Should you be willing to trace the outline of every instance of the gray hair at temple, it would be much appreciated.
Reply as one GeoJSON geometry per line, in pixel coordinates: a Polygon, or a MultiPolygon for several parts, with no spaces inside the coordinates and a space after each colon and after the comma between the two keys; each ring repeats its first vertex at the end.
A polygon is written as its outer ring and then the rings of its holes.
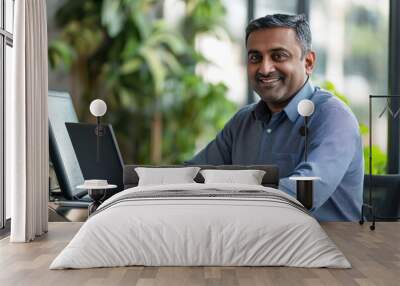
{"type": "Polygon", "coordinates": [[[261,29],[278,27],[289,28],[293,29],[295,31],[297,40],[299,41],[302,51],[302,59],[311,49],[312,37],[310,27],[305,15],[303,14],[298,15],[276,14],[271,15],[267,15],[263,17],[253,20],[249,23],[246,29],[246,46],[248,39],[249,35],[253,32],[261,29]]]}

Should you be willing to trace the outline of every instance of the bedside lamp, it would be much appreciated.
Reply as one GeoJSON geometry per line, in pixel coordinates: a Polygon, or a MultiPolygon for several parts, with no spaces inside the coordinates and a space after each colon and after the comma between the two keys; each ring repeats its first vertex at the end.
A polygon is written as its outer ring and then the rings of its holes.
{"type": "Polygon", "coordinates": [[[105,114],[107,110],[107,106],[105,102],[100,99],[96,99],[91,102],[90,107],[91,108],[89,108],[92,115],[96,117],[97,121],[97,126],[95,130],[95,133],[97,137],[96,159],[98,163],[100,160],[99,150],[100,146],[100,137],[103,136],[104,132],[104,128],[102,127],[100,123],[101,121],[101,117],[105,114]]]}
{"type": "MultiPolygon", "coordinates": [[[[321,179],[318,177],[311,177],[293,176],[288,179],[296,181],[296,196],[297,200],[303,204],[307,209],[311,209],[313,205],[313,181],[321,179]]],[[[300,134],[305,137],[304,157],[304,161],[307,162],[308,144],[308,137],[309,133],[307,125],[308,125],[308,119],[314,112],[315,108],[314,104],[311,100],[305,99],[299,102],[297,109],[299,114],[304,117],[304,126],[300,130],[300,134]]]]}
{"type": "Polygon", "coordinates": [[[300,115],[304,117],[304,127],[302,127],[300,131],[301,135],[305,137],[305,138],[304,161],[307,162],[307,154],[308,148],[307,150],[308,144],[308,126],[307,128],[308,122],[308,118],[313,114],[315,109],[314,105],[312,101],[307,99],[305,99],[300,101],[297,108],[300,115]]]}

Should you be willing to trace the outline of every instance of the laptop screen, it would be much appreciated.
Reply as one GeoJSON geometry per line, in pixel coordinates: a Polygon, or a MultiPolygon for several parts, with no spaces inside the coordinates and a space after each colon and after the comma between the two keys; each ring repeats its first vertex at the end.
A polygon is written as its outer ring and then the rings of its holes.
{"type": "Polygon", "coordinates": [[[83,175],[84,179],[100,179],[107,180],[109,184],[114,184],[118,186],[115,192],[123,191],[123,162],[115,136],[111,125],[100,125],[103,129],[102,134],[98,140],[96,133],[97,124],[79,123],[65,123],[69,135],[80,167],[83,175]]]}

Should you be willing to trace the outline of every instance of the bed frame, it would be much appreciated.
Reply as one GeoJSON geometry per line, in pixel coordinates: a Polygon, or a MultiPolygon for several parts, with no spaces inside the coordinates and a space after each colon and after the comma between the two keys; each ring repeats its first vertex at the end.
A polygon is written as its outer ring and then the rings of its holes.
{"type": "MultiPolygon", "coordinates": [[[[219,166],[211,165],[189,165],[192,166],[196,166],[202,169],[214,169],[227,170],[250,169],[255,169],[267,171],[262,180],[262,185],[268,187],[278,188],[279,182],[279,168],[275,165],[253,165],[249,166],[235,165],[217,165],[219,166]]],[[[148,166],[150,165],[125,165],[123,169],[123,179],[124,189],[135,187],[138,185],[139,177],[134,169],[137,167],[148,167],[167,168],[186,167],[182,165],[148,166]]],[[[204,179],[200,173],[198,173],[194,180],[199,183],[204,183],[204,179]]]]}

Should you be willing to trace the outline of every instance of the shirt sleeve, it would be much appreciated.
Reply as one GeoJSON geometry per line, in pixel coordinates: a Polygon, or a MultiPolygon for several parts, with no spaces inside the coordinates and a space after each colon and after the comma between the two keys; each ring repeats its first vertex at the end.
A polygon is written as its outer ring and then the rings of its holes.
{"type": "MultiPolygon", "coordinates": [[[[332,107],[325,110],[320,110],[318,115],[309,126],[310,134],[309,141],[308,158],[307,162],[302,161],[296,167],[291,176],[316,176],[322,179],[314,182],[314,198],[312,211],[316,210],[322,206],[330,197],[335,191],[343,179],[357,151],[357,148],[362,148],[361,140],[357,121],[350,111],[344,108],[332,107]]],[[[280,181],[280,188],[284,191],[295,196],[296,194],[296,182],[283,177],[280,181]]]]}
{"type": "Polygon", "coordinates": [[[236,118],[236,114],[224,127],[217,135],[215,139],[213,140],[203,149],[191,159],[185,162],[185,164],[192,165],[225,165],[232,164],[232,155],[233,135],[233,129],[235,124],[236,118]]]}

